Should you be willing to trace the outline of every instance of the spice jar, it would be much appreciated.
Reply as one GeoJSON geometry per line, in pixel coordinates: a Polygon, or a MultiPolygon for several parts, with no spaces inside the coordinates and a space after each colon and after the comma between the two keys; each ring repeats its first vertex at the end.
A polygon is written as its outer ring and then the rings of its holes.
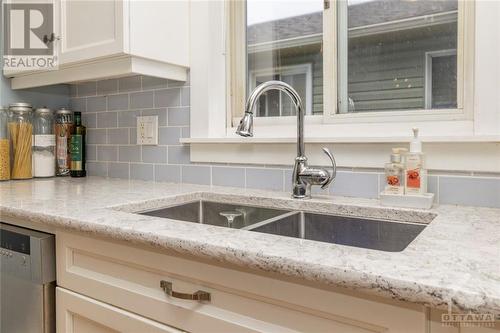
{"type": "Polygon", "coordinates": [[[54,131],[54,117],[52,111],[46,107],[35,109],[34,124],[34,133],[33,164],[34,168],[33,175],[35,177],[51,177],[55,176],[56,169],[55,164],[56,159],[55,156],[55,151],[56,147],[54,131]]]}
{"type": "Polygon", "coordinates": [[[11,158],[11,179],[27,179],[32,178],[32,137],[33,133],[32,120],[32,108],[30,104],[26,103],[14,103],[9,105],[9,110],[10,112],[8,124],[8,130],[10,138],[12,155],[11,158]]]}
{"type": "Polygon", "coordinates": [[[10,180],[10,144],[8,134],[8,113],[6,109],[0,107],[0,180],[10,180]]]}
{"type": "Polygon", "coordinates": [[[70,141],[71,135],[73,131],[74,126],[72,112],[68,109],[63,108],[56,111],[55,129],[56,143],[56,176],[69,176],[70,172],[70,141]]]}

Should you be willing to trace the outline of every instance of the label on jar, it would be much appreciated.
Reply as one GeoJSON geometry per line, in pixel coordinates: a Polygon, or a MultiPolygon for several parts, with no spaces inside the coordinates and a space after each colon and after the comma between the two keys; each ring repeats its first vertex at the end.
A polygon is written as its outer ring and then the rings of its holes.
{"type": "Polygon", "coordinates": [[[59,137],[58,135],[57,140],[57,151],[56,151],[58,166],[60,168],[69,168],[68,151],[68,146],[67,141],[68,141],[66,137],[59,137]]]}
{"type": "Polygon", "coordinates": [[[35,135],[34,138],[34,146],[39,147],[52,147],[56,145],[55,135],[51,134],[46,134],[44,135],[35,135]]]}
{"type": "Polygon", "coordinates": [[[57,172],[58,175],[68,175],[70,166],[69,137],[72,131],[73,125],[71,124],[58,124],[55,126],[56,144],[57,172]]]}
{"type": "Polygon", "coordinates": [[[83,142],[82,135],[76,134],[72,135],[71,136],[71,144],[70,148],[71,154],[71,170],[75,171],[82,170],[83,170],[82,159],[83,161],[83,142]]]}

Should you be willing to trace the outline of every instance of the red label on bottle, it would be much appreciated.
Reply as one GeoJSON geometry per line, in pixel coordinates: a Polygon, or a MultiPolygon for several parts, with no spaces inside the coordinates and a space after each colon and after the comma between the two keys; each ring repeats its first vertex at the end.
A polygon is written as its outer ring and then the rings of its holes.
{"type": "Polygon", "coordinates": [[[418,169],[415,169],[411,170],[407,170],[406,181],[407,187],[414,188],[420,188],[421,184],[420,174],[420,170],[418,169]]]}

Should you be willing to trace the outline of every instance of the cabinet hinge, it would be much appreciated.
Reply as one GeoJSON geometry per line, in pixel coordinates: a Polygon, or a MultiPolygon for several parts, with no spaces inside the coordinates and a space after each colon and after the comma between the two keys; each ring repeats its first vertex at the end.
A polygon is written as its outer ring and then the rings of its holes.
{"type": "Polygon", "coordinates": [[[330,8],[330,0],[326,0],[322,1],[324,2],[324,8],[325,10],[330,8]]]}

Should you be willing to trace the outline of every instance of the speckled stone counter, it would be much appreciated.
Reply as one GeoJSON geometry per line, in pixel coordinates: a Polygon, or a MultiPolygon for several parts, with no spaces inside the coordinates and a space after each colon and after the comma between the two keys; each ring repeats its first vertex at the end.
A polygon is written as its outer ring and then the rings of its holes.
{"type": "Polygon", "coordinates": [[[440,206],[430,211],[421,211],[381,207],[376,200],[339,197],[318,197],[311,200],[294,200],[286,193],[227,188],[146,182],[90,177],[86,179],[50,179],[0,183],[0,219],[16,218],[70,231],[75,231],[128,241],[132,244],[140,244],[217,261],[221,263],[246,267],[258,271],[272,272],[300,280],[346,288],[355,291],[445,309],[449,307],[457,311],[492,312],[500,315],[500,209],[452,206],[440,206]],[[139,215],[132,212],[162,207],[176,203],[192,201],[199,198],[273,207],[424,223],[429,225],[403,252],[386,252],[218,227],[139,215]]]}

